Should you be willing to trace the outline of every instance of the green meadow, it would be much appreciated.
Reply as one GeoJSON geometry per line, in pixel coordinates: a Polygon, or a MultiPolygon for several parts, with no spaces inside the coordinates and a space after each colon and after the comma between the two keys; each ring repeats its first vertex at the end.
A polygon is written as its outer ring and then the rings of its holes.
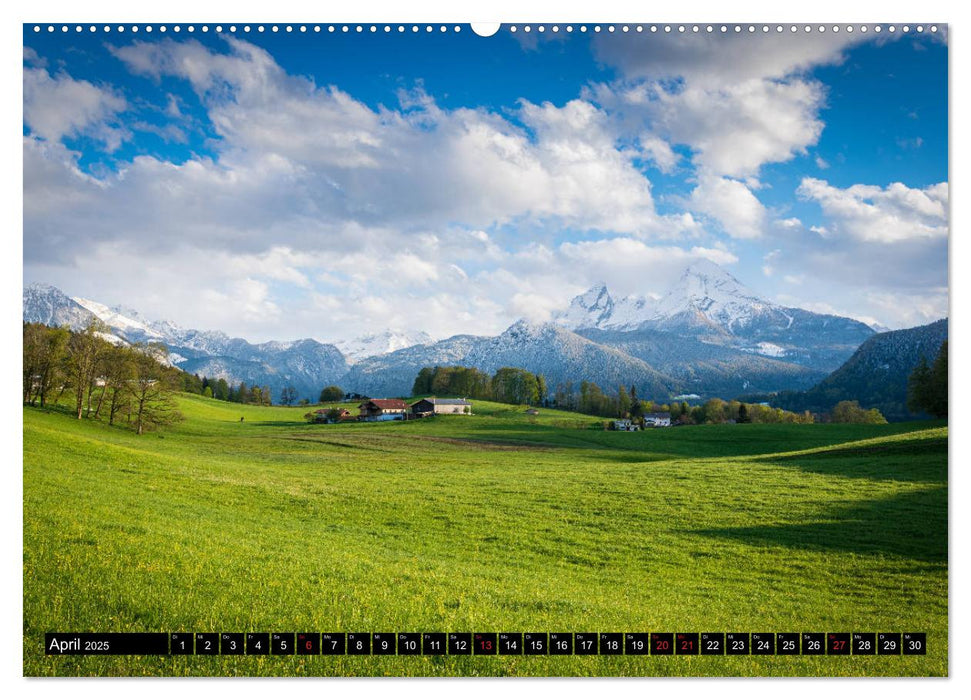
{"type": "Polygon", "coordinates": [[[878,425],[711,425],[626,433],[604,432],[595,418],[548,410],[529,417],[522,408],[476,401],[473,415],[379,424],[310,425],[301,418],[307,408],[249,407],[182,395],[183,423],[146,436],[56,411],[24,408],[24,675],[568,676],[579,675],[662,676],[923,676],[948,674],[947,425],[937,422],[878,425]],[[42,651],[45,631],[321,632],[639,632],[926,631],[928,655],[896,657],[380,657],[48,657],[42,651]]]}

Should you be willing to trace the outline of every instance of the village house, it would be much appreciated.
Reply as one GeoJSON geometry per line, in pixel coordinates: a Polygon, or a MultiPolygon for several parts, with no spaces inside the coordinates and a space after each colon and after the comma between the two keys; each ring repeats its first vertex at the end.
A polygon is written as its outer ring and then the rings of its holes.
{"type": "Polygon", "coordinates": [[[667,412],[662,413],[648,413],[644,415],[644,423],[645,427],[671,427],[671,415],[667,412]]]}
{"type": "Polygon", "coordinates": [[[436,414],[453,414],[466,415],[471,414],[472,403],[465,399],[445,399],[432,397],[419,400],[411,405],[411,410],[414,415],[419,416],[424,416],[436,414]]]}
{"type": "Polygon", "coordinates": [[[367,421],[375,421],[404,420],[410,407],[404,400],[398,399],[371,399],[359,405],[360,413],[360,420],[367,421]]]}
{"type": "Polygon", "coordinates": [[[344,421],[353,419],[354,417],[348,409],[344,408],[337,409],[336,415],[332,417],[331,413],[334,409],[321,408],[314,411],[312,415],[312,419],[314,423],[326,423],[344,421]]]}

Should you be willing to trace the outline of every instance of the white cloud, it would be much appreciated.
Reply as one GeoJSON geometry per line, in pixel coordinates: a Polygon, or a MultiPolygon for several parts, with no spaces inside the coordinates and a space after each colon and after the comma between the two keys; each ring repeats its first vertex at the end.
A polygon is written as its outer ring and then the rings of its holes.
{"type": "MultiPolygon", "coordinates": [[[[947,288],[933,288],[920,293],[852,289],[839,285],[829,293],[820,294],[813,289],[813,295],[781,294],[775,299],[780,303],[794,306],[818,313],[855,318],[872,326],[878,325],[893,328],[907,328],[927,324],[948,316],[949,310],[949,297],[947,288]],[[820,300],[821,296],[829,300],[820,300]],[[846,302],[852,300],[851,305],[846,302]]],[[[803,279],[795,279],[791,282],[798,287],[803,284],[803,279]]]]}
{"type": "Polygon", "coordinates": [[[782,253],[782,249],[774,249],[763,256],[763,261],[762,272],[767,277],[772,277],[775,271],[774,262],[782,253]]]}
{"type": "Polygon", "coordinates": [[[692,209],[716,219],[730,236],[741,239],[761,237],[765,226],[767,215],[766,209],[745,184],[737,180],[723,177],[703,176],[696,187],[692,192],[689,203],[692,209]]]}
{"type": "Polygon", "coordinates": [[[694,152],[693,159],[698,168],[713,174],[741,177],[756,175],[763,164],[787,161],[817,143],[824,126],[818,115],[824,96],[823,85],[814,81],[795,79],[790,81],[752,80],[715,87],[698,87],[690,83],[672,88],[659,84],[646,84],[640,88],[646,91],[642,104],[651,125],[673,142],[688,145],[694,152]]]}
{"type": "Polygon", "coordinates": [[[128,108],[125,99],[113,90],[99,87],[85,80],[76,80],[65,74],[51,75],[44,67],[24,68],[23,83],[23,107],[24,121],[33,135],[55,143],[66,137],[76,137],[83,134],[103,142],[108,151],[115,151],[130,134],[116,123],[116,115],[128,108]]]}
{"type": "Polygon", "coordinates": [[[943,238],[948,235],[948,183],[941,183],[921,189],[909,187],[899,182],[890,184],[886,188],[859,184],[843,189],[832,186],[825,181],[813,178],[804,178],[796,192],[802,197],[818,203],[829,221],[828,230],[835,234],[841,234],[864,241],[890,243],[914,239],[928,239],[943,238]]]}
{"type": "MultiPolygon", "coordinates": [[[[924,222],[940,244],[940,210],[947,211],[947,184],[920,190],[834,188],[817,179],[799,193],[820,202],[826,217],[827,250],[805,244],[810,235],[796,217],[773,221],[756,195],[760,167],[800,156],[819,139],[824,88],[802,74],[808,66],[841,60],[840,41],[808,51],[786,37],[796,49],[773,43],[764,56],[739,55],[735,46],[658,58],[665,70],[632,67],[616,85],[594,87],[566,104],[521,102],[511,110],[445,109],[421,89],[403,92],[398,107],[373,108],[336,86],[318,86],[308,78],[288,75],[266,51],[229,37],[224,53],[193,41],[134,43],[113,51],[130,69],[156,80],[182,78],[195,90],[216,135],[213,155],[178,164],[143,155],[98,178],[86,173],[61,141],[79,133],[104,140],[110,149],[127,136],[117,117],[129,105],[112,89],[40,70],[25,80],[24,197],[24,275],[57,284],[70,293],[126,305],[190,326],[220,329],[255,340],[307,336],[338,338],[408,324],[441,338],[458,332],[495,333],[520,315],[540,320],[601,277],[619,294],[658,294],[698,257],[729,266],[739,260],[689,212],[658,214],[651,182],[637,169],[648,161],[664,174],[683,169],[696,186],[683,207],[717,223],[734,240],[786,234],[785,255],[766,255],[764,272],[797,286],[805,279],[850,279],[880,295],[903,277],[917,299],[939,271],[942,247],[860,255],[860,232],[879,229],[883,218],[924,222]],[[30,115],[26,82],[32,82],[30,115]]],[[[167,95],[157,109],[186,129],[198,126],[178,99],[167,95]]],[[[865,309],[893,324],[892,306],[872,298],[865,309]]],[[[929,295],[927,310],[939,309],[939,296],[929,295]]]]}
{"type": "MultiPolygon", "coordinates": [[[[667,221],[656,215],[649,182],[633,164],[640,152],[618,149],[612,124],[604,112],[585,100],[574,100],[562,106],[522,102],[517,115],[528,131],[499,115],[482,109],[443,110],[421,90],[402,94],[402,110],[373,109],[334,86],[319,87],[308,79],[287,75],[266,51],[239,40],[226,38],[228,53],[216,53],[193,41],[139,42],[112,50],[131,70],[156,78],[171,75],[188,80],[204,102],[214,128],[221,137],[218,168],[232,179],[254,177],[267,162],[289,167],[289,187],[300,200],[284,210],[302,210],[318,218],[406,228],[442,225],[459,219],[467,226],[484,227],[525,219],[644,235],[670,235],[678,231],[678,220],[667,221]]],[[[662,160],[672,158],[658,146],[654,149],[662,160]]]]}
{"type": "Polygon", "coordinates": [[[720,265],[729,265],[738,261],[737,256],[730,251],[719,248],[696,246],[689,248],[674,246],[651,246],[639,240],[626,237],[616,237],[611,239],[593,240],[562,244],[558,251],[557,265],[562,269],[560,278],[573,285],[571,296],[585,290],[597,281],[607,280],[612,291],[621,295],[663,293],[680,275],[685,268],[699,259],[707,259],[720,265]]]}
{"type": "Polygon", "coordinates": [[[593,42],[597,55],[602,61],[619,67],[627,76],[651,80],[683,78],[701,87],[712,87],[755,79],[778,79],[805,72],[815,66],[841,63],[845,57],[845,50],[871,38],[866,35],[828,32],[795,37],[786,32],[716,32],[659,33],[648,36],[633,34],[602,35],[593,42]]]}
{"type": "MultiPolygon", "coordinates": [[[[831,32],[792,37],[787,33],[711,32],[602,36],[594,39],[594,49],[601,60],[618,68],[622,78],[612,84],[592,86],[588,91],[599,103],[610,106],[627,129],[641,132],[645,139],[660,138],[667,143],[688,145],[695,165],[707,173],[743,178],[757,174],[764,164],[789,161],[817,143],[824,125],[818,114],[825,102],[825,86],[807,75],[813,67],[842,63],[847,48],[864,41],[889,41],[893,38],[831,32]]],[[[817,157],[818,168],[826,167],[825,161],[817,157]]]]}
{"type": "Polygon", "coordinates": [[[672,148],[670,144],[656,135],[648,134],[642,134],[639,138],[639,143],[641,150],[646,158],[655,164],[656,167],[663,173],[669,173],[673,171],[679,161],[680,157],[672,148]]]}

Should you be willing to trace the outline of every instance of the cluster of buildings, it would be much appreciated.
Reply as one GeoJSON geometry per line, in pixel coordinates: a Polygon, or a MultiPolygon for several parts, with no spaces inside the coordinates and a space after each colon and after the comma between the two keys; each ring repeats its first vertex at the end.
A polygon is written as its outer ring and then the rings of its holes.
{"type": "MultiPolygon", "coordinates": [[[[671,414],[667,412],[649,413],[643,415],[643,428],[646,429],[652,427],[671,427],[671,414]]],[[[641,430],[641,424],[628,418],[613,421],[613,430],[629,432],[641,430]]]]}
{"type": "MultiPolygon", "coordinates": [[[[423,398],[411,404],[401,399],[368,399],[359,405],[359,416],[353,416],[348,409],[340,409],[338,420],[356,420],[372,422],[421,418],[437,414],[458,415],[470,415],[472,410],[472,402],[461,398],[423,398]]],[[[325,422],[331,409],[319,409],[315,412],[318,422],[325,422]]]]}

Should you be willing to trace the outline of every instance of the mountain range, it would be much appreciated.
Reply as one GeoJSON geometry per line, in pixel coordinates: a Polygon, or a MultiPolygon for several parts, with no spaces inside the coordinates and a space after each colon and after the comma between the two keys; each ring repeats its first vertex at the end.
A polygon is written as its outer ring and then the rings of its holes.
{"type": "Polygon", "coordinates": [[[591,380],[610,392],[620,385],[636,385],[642,397],[663,400],[682,393],[729,398],[742,393],[778,392],[809,389],[851,356],[875,331],[867,325],[852,319],[781,306],[763,300],[720,267],[705,260],[686,269],[676,284],[662,298],[632,297],[614,298],[603,283],[574,298],[566,309],[544,324],[519,320],[497,336],[459,335],[435,342],[424,332],[388,331],[328,344],[310,338],[254,344],[221,332],[186,329],[169,322],[148,320],[131,309],[67,295],[54,287],[36,284],[24,288],[23,320],[80,329],[94,316],[108,324],[114,342],[162,342],[168,347],[172,364],[186,371],[235,383],[269,385],[275,397],[285,385],[296,387],[299,396],[315,400],[323,386],[335,383],[347,391],[374,396],[407,395],[420,368],[438,365],[467,365],[490,373],[503,366],[519,367],[545,375],[549,388],[591,380]]]}
{"type": "Polygon", "coordinates": [[[685,269],[677,283],[658,300],[636,296],[613,299],[605,284],[599,284],[573,299],[568,309],[555,317],[557,323],[578,332],[593,330],[621,332],[642,331],[661,331],[675,336],[787,362],[824,372],[832,371],[876,331],[864,323],[848,318],[781,306],[760,298],[724,269],[709,261],[703,260],[685,269]]]}
{"type": "Polygon", "coordinates": [[[923,356],[929,365],[933,363],[943,343],[948,338],[948,320],[944,319],[918,327],[880,333],[865,341],[843,365],[812,388],[801,392],[786,392],[769,398],[772,404],[789,410],[821,412],[829,411],[837,403],[844,400],[857,400],[865,408],[877,408],[889,420],[902,420],[924,417],[910,412],[907,406],[908,378],[923,356]]]}

